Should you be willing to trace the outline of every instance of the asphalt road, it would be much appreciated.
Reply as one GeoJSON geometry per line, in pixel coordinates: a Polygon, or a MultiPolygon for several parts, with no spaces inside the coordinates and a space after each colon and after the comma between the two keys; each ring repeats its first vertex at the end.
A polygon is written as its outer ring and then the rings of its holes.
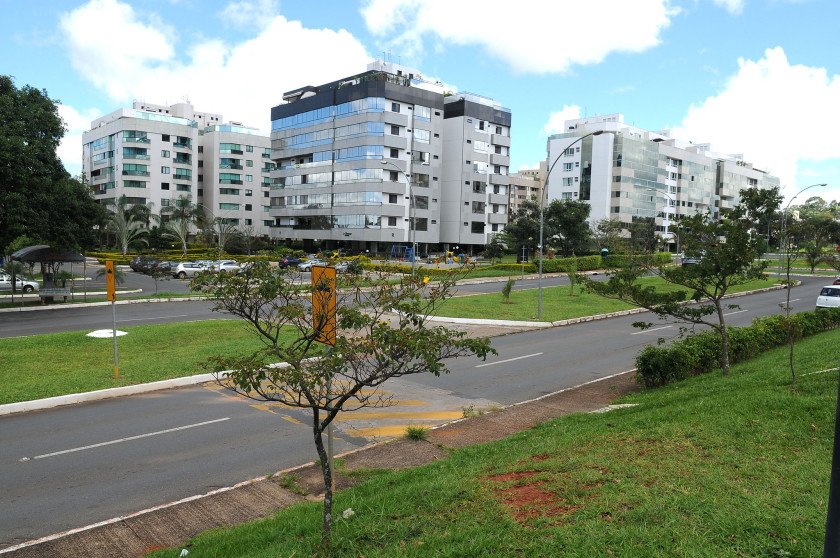
{"type": "MultiPolygon", "coordinates": [[[[305,412],[273,409],[207,387],[199,386],[0,418],[0,547],[114,517],[266,474],[315,458],[305,412]]],[[[466,358],[451,363],[452,373],[442,377],[418,376],[389,385],[398,399],[452,399],[460,409],[465,401],[514,403],[633,368],[633,358],[644,345],[676,335],[679,327],[665,320],[644,333],[633,328],[631,323],[645,318],[643,314],[505,336],[492,340],[499,354],[486,362],[466,358]]],[[[731,325],[745,325],[757,316],[778,312],[785,295],[782,290],[734,299],[742,307],[730,310],[731,325]]],[[[794,311],[811,310],[822,279],[812,277],[790,293],[794,311]]],[[[368,442],[339,423],[337,452],[368,442]]],[[[133,305],[142,308],[167,307],[171,304],[133,305]]],[[[47,314],[64,314],[67,310],[47,314]]]]}

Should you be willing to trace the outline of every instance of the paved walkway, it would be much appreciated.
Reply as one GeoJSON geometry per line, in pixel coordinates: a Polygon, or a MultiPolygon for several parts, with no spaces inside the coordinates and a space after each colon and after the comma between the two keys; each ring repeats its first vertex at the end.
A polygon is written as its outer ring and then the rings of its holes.
{"type": "MultiPolygon", "coordinates": [[[[182,545],[192,537],[208,529],[233,525],[261,518],[306,499],[318,499],[322,486],[320,467],[311,463],[278,474],[294,476],[297,485],[305,490],[307,494],[301,495],[281,487],[275,478],[259,478],[188,499],[94,525],[52,538],[48,537],[36,544],[0,553],[5,558],[41,558],[47,556],[59,558],[94,557],[125,558],[142,556],[151,550],[182,545]]],[[[632,372],[627,372],[476,417],[458,420],[431,431],[426,441],[411,441],[403,438],[373,445],[338,456],[344,460],[343,472],[367,468],[404,468],[422,465],[446,457],[448,449],[493,441],[532,427],[541,422],[572,413],[600,410],[616,398],[637,389],[632,372]]],[[[355,482],[352,477],[338,473],[336,481],[337,489],[347,488],[355,482]]]]}

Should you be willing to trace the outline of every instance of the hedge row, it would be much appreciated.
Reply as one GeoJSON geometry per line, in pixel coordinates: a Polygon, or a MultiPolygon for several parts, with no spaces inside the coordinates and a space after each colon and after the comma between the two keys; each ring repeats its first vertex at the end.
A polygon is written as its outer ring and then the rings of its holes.
{"type": "MultiPolygon", "coordinates": [[[[635,260],[651,257],[647,255],[620,254],[613,254],[606,256],[604,264],[606,267],[613,268],[625,267],[635,260]]],[[[666,265],[672,263],[673,259],[672,254],[667,252],[659,252],[654,255],[653,265],[666,265]]]]}
{"type": "MultiPolygon", "coordinates": [[[[636,357],[637,381],[647,387],[661,386],[714,370],[721,367],[721,343],[719,335],[714,331],[705,331],[668,346],[648,346],[636,357]]],[[[728,328],[730,349],[730,364],[734,364],[754,357],[773,348],[788,344],[789,335],[784,315],[774,315],[755,319],[750,327],[728,328]]],[[[797,339],[828,331],[840,327],[840,307],[793,314],[791,318],[791,326],[797,339]]]]}

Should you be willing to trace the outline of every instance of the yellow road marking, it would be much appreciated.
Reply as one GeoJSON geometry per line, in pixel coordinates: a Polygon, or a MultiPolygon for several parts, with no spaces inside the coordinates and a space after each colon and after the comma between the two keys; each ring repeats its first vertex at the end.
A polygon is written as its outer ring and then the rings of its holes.
{"type": "Polygon", "coordinates": [[[303,424],[302,422],[288,415],[282,415],[282,418],[294,424],[303,424]]]}
{"type": "Polygon", "coordinates": [[[442,411],[389,411],[367,412],[355,412],[340,414],[334,419],[341,422],[348,422],[362,420],[395,419],[448,420],[463,417],[463,410],[444,410],[442,411]]]}

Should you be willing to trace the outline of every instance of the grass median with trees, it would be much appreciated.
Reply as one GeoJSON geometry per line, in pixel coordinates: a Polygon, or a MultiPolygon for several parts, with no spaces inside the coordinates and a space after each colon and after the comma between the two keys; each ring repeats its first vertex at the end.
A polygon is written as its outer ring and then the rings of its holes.
{"type": "MultiPolygon", "coordinates": [[[[510,303],[504,303],[501,293],[461,296],[445,301],[436,314],[442,316],[466,318],[484,318],[525,321],[534,320],[537,306],[537,288],[511,292],[510,303]]],[[[631,304],[606,298],[576,289],[574,295],[570,295],[570,286],[543,287],[543,321],[556,321],[625,310],[635,308],[631,304]]],[[[640,278],[640,284],[654,286],[659,292],[673,292],[687,289],[666,282],[658,277],[640,278]]],[[[731,292],[741,292],[769,287],[779,283],[774,279],[758,279],[732,288],[731,292]]]]}
{"type": "Polygon", "coordinates": [[[62,395],[144,383],[205,373],[203,365],[210,356],[220,354],[236,355],[249,354],[261,347],[260,341],[240,322],[229,320],[206,320],[202,321],[139,326],[119,328],[129,334],[118,338],[120,366],[120,380],[113,380],[113,347],[111,338],[98,339],[85,336],[87,331],[66,332],[5,339],[0,339],[0,351],[4,363],[0,371],[0,404],[32,400],[62,395]]]}
{"type": "MultiPolygon", "coordinates": [[[[840,330],[807,338],[797,345],[802,374],[797,394],[791,394],[784,347],[732,367],[732,375],[706,374],[673,385],[628,396],[619,402],[639,405],[603,414],[578,414],[557,419],[500,441],[456,450],[447,459],[422,467],[399,471],[367,471],[369,480],[337,494],[336,510],[353,509],[352,517],[335,522],[332,556],[403,557],[445,556],[614,556],[631,557],[712,556],[820,556],[824,535],[837,385],[837,356],[840,330]]],[[[190,558],[227,557],[311,556],[320,541],[319,505],[304,502],[266,519],[201,535],[189,543],[190,558]]],[[[151,554],[155,557],[179,556],[179,548],[151,554]]]]}

